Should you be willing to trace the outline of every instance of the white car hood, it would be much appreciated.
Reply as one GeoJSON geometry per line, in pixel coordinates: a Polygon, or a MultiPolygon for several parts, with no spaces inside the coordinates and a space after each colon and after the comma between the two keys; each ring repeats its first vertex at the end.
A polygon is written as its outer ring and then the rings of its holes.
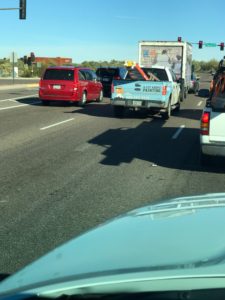
{"type": "Polygon", "coordinates": [[[68,281],[77,281],[88,280],[90,284],[96,278],[126,274],[148,273],[153,278],[169,276],[199,276],[215,274],[225,276],[225,194],[209,194],[207,195],[173,199],[169,201],[137,209],[110,221],[66,243],[3,281],[0,285],[0,295],[19,293],[40,288],[44,291],[48,286],[68,281]]]}

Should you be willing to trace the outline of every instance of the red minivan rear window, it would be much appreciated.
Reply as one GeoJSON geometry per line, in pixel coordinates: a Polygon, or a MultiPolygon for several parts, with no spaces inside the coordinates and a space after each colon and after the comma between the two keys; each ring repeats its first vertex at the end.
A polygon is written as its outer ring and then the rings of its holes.
{"type": "Polygon", "coordinates": [[[54,69],[47,69],[45,72],[43,79],[46,80],[66,80],[73,81],[74,79],[74,70],[70,70],[54,69]]]}

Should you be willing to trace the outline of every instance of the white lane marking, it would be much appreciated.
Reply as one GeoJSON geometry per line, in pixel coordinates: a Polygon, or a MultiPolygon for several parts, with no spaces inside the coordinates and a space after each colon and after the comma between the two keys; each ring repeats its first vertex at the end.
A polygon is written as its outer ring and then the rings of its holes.
{"type": "Polygon", "coordinates": [[[203,101],[200,101],[197,105],[198,107],[202,105],[203,101]]]}
{"type": "Polygon", "coordinates": [[[0,112],[2,110],[6,110],[14,108],[25,107],[23,106],[27,106],[30,104],[19,104],[21,105],[12,106],[8,107],[0,108],[0,112]]]}
{"type": "Polygon", "coordinates": [[[8,107],[0,108],[0,112],[2,110],[6,110],[14,108],[18,108],[32,105],[40,104],[41,102],[42,101],[38,101],[34,102],[30,102],[29,104],[23,104],[11,106],[8,107]]]}
{"type": "Polygon", "coordinates": [[[177,139],[177,138],[185,127],[185,125],[181,125],[179,129],[178,127],[178,129],[172,137],[172,139],[177,139]]]}
{"type": "Polygon", "coordinates": [[[12,98],[0,100],[0,102],[9,101],[15,101],[20,99],[29,98],[36,96],[38,96],[38,94],[31,94],[33,95],[23,96],[12,98]]]}
{"type": "Polygon", "coordinates": [[[40,130],[45,130],[52,127],[57,126],[70,121],[74,120],[74,118],[70,118],[72,119],[68,119],[54,124],[44,127],[40,128],[40,130]]]}

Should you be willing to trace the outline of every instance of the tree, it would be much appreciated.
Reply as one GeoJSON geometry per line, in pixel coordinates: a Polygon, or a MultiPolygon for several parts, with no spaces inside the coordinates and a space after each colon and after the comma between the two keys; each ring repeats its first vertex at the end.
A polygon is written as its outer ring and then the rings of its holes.
{"type": "Polygon", "coordinates": [[[192,63],[193,69],[194,67],[194,72],[207,71],[216,70],[218,66],[219,62],[215,59],[211,59],[210,61],[197,61],[193,60],[192,63]]]}

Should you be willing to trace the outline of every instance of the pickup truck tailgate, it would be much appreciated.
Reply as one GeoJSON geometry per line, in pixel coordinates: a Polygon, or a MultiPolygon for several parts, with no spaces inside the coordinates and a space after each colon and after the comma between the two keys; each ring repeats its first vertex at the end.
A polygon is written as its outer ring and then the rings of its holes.
{"type": "Polygon", "coordinates": [[[210,120],[210,128],[209,137],[210,141],[220,142],[224,142],[225,144],[225,112],[219,112],[211,111],[210,120]]]}
{"type": "Polygon", "coordinates": [[[171,83],[169,82],[165,82],[159,81],[161,82],[153,81],[128,81],[130,80],[125,81],[115,80],[117,81],[113,81],[114,89],[114,90],[112,94],[112,99],[115,98],[121,98],[129,100],[129,99],[146,100],[167,101],[172,89],[171,83]]]}

